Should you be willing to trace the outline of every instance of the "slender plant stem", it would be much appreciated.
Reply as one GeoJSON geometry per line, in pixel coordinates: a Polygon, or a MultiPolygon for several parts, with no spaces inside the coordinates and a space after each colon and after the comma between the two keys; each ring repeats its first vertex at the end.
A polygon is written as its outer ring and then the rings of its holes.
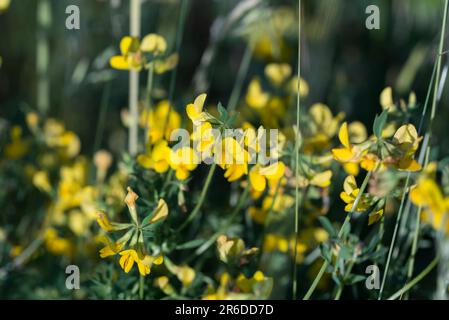
{"type": "Polygon", "coordinates": [[[248,72],[249,67],[251,63],[253,50],[253,46],[251,41],[249,41],[245,49],[239,68],[237,75],[236,81],[233,88],[228,104],[227,108],[229,112],[233,112],[236,109],[238,101],[240,97],[241,92],[245,78],[248,72]]]}
{"type": "MultiPolygon", "coordinates": [[[[430,81],[427,92],[425,101],[421,115],[421,116],[417,132],[419,137],[420,136],[424,123],[425,116],[427,113],[428,106],[432,90],[433,84],[435,80],[436,68],[437,64],[435,62],[434,65],[430,81]]],[[[410,198],[408,197],[406,206],[405,207],[403,222],[399,230],[399,238],[402,238],[406,233],[405,228],[411,206],[410,198]]],[[[396,258],[399,253],[397,249],[392,257],[396,258]]],[[[422,163],[421,159],[423,158],[420,153],[419,160],[422,163]]],[[[422,149],[421,153],[422,153],[424,149],[422,149]]]]}
{"type": "MultiPolygon", "coordinates": [[[[180,54],[185,24],[189,3],[190,0],[181,0],[181,4],[180,13],[178,19],[177,29],[176,36],[175,44],[177,53],[180,54]]],[[[169,108],[166,119],[165,118],[164,128],[163,132],[165,133],[167,127],[169,122],[170,116],[172,109],[173,99],[175,90],[178,66],[176,66],[172,71],[170,79],[168,99],[169,101],[169,108]]]]}
{"type": "Polygon", "coordinates": [[[194,209],[186,220],[181,226],[178,231],[182,231],[196,216],[199,212],[202,206],[206,196],[208,190],[214,173],[217,165],[215,162],[211,165],[204,185],[199,199],[194,209]]]}
{"type": "Polygon", "coordinates": [[[154,67],[152,62],[149,66],[147,84],[146,101],[147,103],[145,109],[145,134],[144,138],[145,143],[145,147],[146,149],[149,141],[149,121],[152,102],[152,94],[154,75],[154,67]]]}
{"type": "Polygon", "coordinates": [[[385,282],[387,278],[391,259],[395,242],[400,223],[404,205],[406,197],[406,195],[408,192],[408,186],[410,179],[410,173],[408,173],[405,184],[400,206],[395,225],[393,234],[389,248],[386,264],[385,270],[383,276],[379,293],[378,297],[379,301],[382,297],[383,289],[384,291],[385,282]]]}
{"type": "Polygon", "coordinates": [[[411,281],[404,286],[404,287],[388,298],[388,300],[394,300],[396,299],[409,290],[431,272],[433,268],[437,265],[440,259],[441,258],[437,255],[428,266],[418,275],[411,281]]]}
{"type": "Polygon", "coordinates": [[[295,187],[295,215],[294,224],[295,242],[293,264],[293,274],[292,295],[292,299],[296,301],[297,295],[297,250],[296,250],[298,241],[299,233],[300,214],[299,211],[299,185],[298,181],[299,173],[299,161],[300,143],[298,135],[300,134],[300,130],[299,126],[300,122],[300,87],[301,65],[301,0],[298,0],[298,54],[297,58],[298,62],[297,72],[298,84],[297,92],[296,111],[296,130],[297,130],[295,138],[295,178],[296,182],[295,187]]]}
{"type": "Polygon", "coordinates": [[[142,300],[144,299],[144,276],[140,275],[139,288],[139,299],[142,300]]]}
{"type": "MultiPolygon", "coordinates": [[[[354,202],[350,211],[347,215],[341,227],[337,237],[339,240],[343,235],[344,231],[346,227],[350,222],[350,220],[357,207],[364,192],[365,191],[373,171],[368,171],[367,175],[366,175],[354,202]]],[[[315,290],[325,271],[329,265],[328,261],[326,259],[313,282],[311,286],[302,300],[309,300],[315,290]]]]}
{"type": "MultiPolygon", "coordinates": [[[[425,158],[423,163],[423,167],[428,165],[430,154],[430,141],[432,133],[432,128],[433,120],[435,116],[438,99],[438,93],[440,85],[440,76],[441,64],[447,20],[448,0],[445,0],[443,20],[441,30],[439,46],[433,73],[427,96],[423,114],[426,112],[427,108],[430,91],[430,87],[432,86],[433,79],[435,76],[435,80],[433,84],[433,94],[431,114],[429,121],[429,125],[427,134],[428,136],[427,142],[425,158]]],[[[415,227],[412,246],[407,276],[408,283],[413,274],[415,258],[418,248],[419,230],[420,224],[421,206],[417,210],[415,227]]],[[[422,122],[420,124],[419,133],[422,126],[422,122]]],[[[423,116],[420,120],[423,121],[423,116]]]]}
{"type": "Polygon", "coordinates": [[[48,36],[52,21],[52,15],[51,6],[49,0],[39,0],[37,4],[37,21],[38,27],[37,31],[36,64],[37,81],[36,100],[37,108],[42,115],[46,115],[48,113],[50,105],[50,90],[49,69],[50,56],[49,41],[49,36],[48,36]]]}
{"type": "Polygon", "coordinates": [[[106,119],[107,112],[110,95],[110,90],[111,86],[109,82],[105,84],[105,88],[104,88],[101,100],[100,110],[98,123],[97,127],[94,141],[93,154],[100,148],[100,146],[103,136],[106,119]]]}
{"type": "Polygon", "coordinates": [[[421,207],[419,207],[416,213],[415,222],[415,228],[413,238],[411,253],[410,259],[408,267],[407,278],[407,282],[409,282],[413,275],[415,259],[418,247],[419,232],[420,226],[420,215],[421,207]]]}
{"type": "MultiPolygon", "coordinates": [[[[131,156],[135,156],[138,151],[138,116],[139,118],[138,109],[139,83],[139,72],[131,69],[129,80],[129,108],[130,112],[129,133],[129,152],[131,156]]],[[[141,18],[141,0],[130,0],[130,35],[136,37],[140,37],[140,30],[141,26],[140,22],[141,18]]]]}
{"type": "Polygon", "coordinates": [[[350,274],[354,265],[354,261],[351,261],[348,266],[343,279],[341,283],[338,287],[334,300],[339,300],[343,291],[345,284],[344,286],[344,282],[350,274]]]}

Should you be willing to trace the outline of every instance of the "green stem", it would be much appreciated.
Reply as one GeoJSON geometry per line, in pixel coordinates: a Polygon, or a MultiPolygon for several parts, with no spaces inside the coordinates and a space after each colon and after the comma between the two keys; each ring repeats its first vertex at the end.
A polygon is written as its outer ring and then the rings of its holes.
{"type": "Polygon", "coordinates": [[[238,101],[240,97],[243,84],[245,78],[248,72],[249,67],[252,59],[253,47],[251,40],[247,45],[241,61],[237,75],[236,81],[233,88],[228,104],[228,112],[232,112],[236,109],[238,101]]]}
{"type": "Polygon", "coordinates": [[[200,197],[194,209],[186,220],[181,226],[178,231],[182,231],[196,216],[199,212],[202,206],[206,196],[208,190],[214,173],[216,169],[217,164],[214,162],[211,166],[200,196],[200,197]]]}
{"type": "MultiPolygon", "coordinates": [[[[357,207],[364,192],[366,188],[372,173],[372,171],[369,171],[366,176],[362,184],[355,200],[350,211],[346,217],[342,225],[338,234],[337,239],[340,239],[343,235],[344,230],[346,227],[346,225],[350,223],[350,220],[357,207]]],[[[306,294],[303,299],[305,300],[309,300],[315,290],[325,271],[329,265],[328,261],[325,260],[320,270],[306,294]]]]}
{"type": "MultiPolygon", "coordinates": [[[[129,152],[131,156],[135,156],[138,151],[138,116],[139,118],[138,109],[139,83],[139,72],[137,71],[131,70],[129,80],[129,108],[130,112],[129,133],[129,152]]],[[[136,37],[140,37],[141,0],[131,0],[130,5],[130,35],[136,37]]]]}
{"type": "Polygon", "coordinates": [[[46,115],[49,110],[50,104],[50,90],[49,69],[50,56],[49,39],[48,33],[52,22],[52,15],[51,6],[49,0],[39,0],[37,6],[37,21],[38,27],[37,36],[36,59],[37,85],[36,96],[36,102],[37,108],[42,115],[46,115]]]}
{"type": "Polygon", "coordinates": [[[348,266],[342,281],[340,285],[338,287],[334,300],[339,300],[343,291],[345,284],[344,286],[344,281],[346,281],[346,280],[350,274],[354,265],[354,261],[351,261],[348,266]]]}
{"type": "Polygon", "coordinates": [[[144,276],[140,275],[139,288],[139,299],[142,300],[144,299],[144,276]]]}
{"type": "MultiPolygon", "coordinates": [[[[436,62],[436,71],[434,66],[434,72],[433,70],[431,81],[426,99],[425,106],[423,111],[423,115],[427,108],[431,85],[434,77],[436,78],[433,84],[433,94],[431,114],[429,121],[429,126],[427,135],[429,136],[425,152],[426,152],[423,167],[426,167],[429,161],[430,153],[430,141],[432,134],[432,126],[433,122],[436,112],[436,107],[438,99],[438,92],[440,83],[440,76],[441,64],[445,34],[447,19],[448,4],[448,0],[445,0],[443,20],[441,30],[440,41],[439,43],[438,54],[436,62]]],[[[416,254],[418,247],[419,231],[420,223],[421,207],[419,207],[417,212],[415,228],[414,232],[412,248],[409,265],[407,276],[407,279],[410,280],[414,270],[414,265],[416,254]]],[[[420,129],[422,124],[420,123],[420,129]]]]}
{"type": "Polygon", "coordinates": [[[297,132],[295,138],[295,182],[296,180],[295,189],[295,217],[294,222],[295,242],[293,264],[293,274],[292,295],[292,299],[296,301],[297,295],[297,250],[296,250],[298,241],[299,233],[300,214],[299,211],[299,185],[298,181],[299,173],[299,154],[300,148],[298,136],[300,133],[300,126],[299,128],[300,120],[300,87],[301,65],[301,0],[298,0],[298,54],[297,58],[298,62],[297,72],[298,84],[297,92],[296,111],[296,128],[297,132]]]}
{"type": "Polygon", "coordinates": [[[378,299],[379,301],[382,297],[383,289],[384,291],[385,282],[387,278],[390,264],[394,246],[395,244],[397,234],[401,220],[403,209],[405,202],[406,196],[408,192],[408,186],[410,178],[410,173],[408,173],[406,180],[399,210],[396,221],[392,238],[389,249],[387,258],[386,265],[379,293],[378,299]]]}
{"type": "MultiPolygon", "coordinates": [[[[177,53],[180,54],[180,51],[184,32],[185,22],[188,10],[189,0],[181,0],[181,5],[179,17],[178,16],[178,21],[175,44],[177,53]]],[[[165,131],[168,125],[170,117],[170,114],[172,110],[173,98],[175,90],[178,66],[176,66],[172,71],[170,79],[168,99],[169,101],[169,108],[166,119],[165,118],[164,128],[163,132],[165,133],[165,131]]]]}
{"type": "Polygon", "coordinates": [[[100,148],[100,145],[103,137],[104,129],[104,125],[105,125],[108,106],[109,99],[110,95],[110,90],[111,86],[109,82],[105,85],[103,92],[101,101],[99,118],[96,132],[94,141],[93,154],[100,148]]]}
{"type": "Polygon", "coordinates": [[[434,267],[438,264],[440,258],[438,255],[423,271],[401,289],[387,299],[390,300],[394,300],[396,299],[409,290],[420,281],[427,275],[431,272],[434,267]]]}
{"type": "Polygon", "coordinates": [[[145,133],[144,138],[145,144],[145,148],[146,150],[149,140],[149,118],[151,109],[152,101],[151,102],[153,85],[154,73],[154,68],[153,63],[150,63],[148,72],[147,87],[146,97],[147,103],[145,109],[145,133]]]}

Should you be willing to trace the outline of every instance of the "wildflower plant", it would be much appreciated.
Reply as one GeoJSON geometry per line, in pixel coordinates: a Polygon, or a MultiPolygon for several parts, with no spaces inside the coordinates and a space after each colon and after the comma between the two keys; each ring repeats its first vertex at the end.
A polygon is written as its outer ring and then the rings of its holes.
{"type": "MultiPolygon", "coordinates": [[[[198,35],[188,13],[198,5],[185,0],[167,3],[131,1],[114,4],[130,11],[130,31],[122,26],[123,10],[111,9],[111,29],[115,38],[86,46],[99,52],[96,57],[84,58],[66,70],[63,83],[56,67],[66,63],[49,51],[49,34],[44,15],[38,14],[39,37],[34,50],[39,66],[36,88],[36,102],[22,93],[0,108],[0,203],[4,212],[0,226],[0,290],[8,298],[195,299],[368,299],[447,298],[449,211],[449,170],[446,138],[440,133],[444,115],[444,76],[442,65],[448,4],[446,0],[437,54],[424,60],[421,46],[414,49],[394,85],[385,86],[398,72],[385,69],[380,79],[359,67],[357,49],[343,50],[345,43],[335,43],[338,17],[346,5],[336,0],[324,25],[320,1],[299,1],[297,8],[274,1],[239,2],[232,7],[213,4],[218,16],[211,29],[209,42],[190,44],[198,35]],[[87,99],[78,105],[84,112],[101,90],[98,121],[81,121],[72,103],[78,95],[87,99]],[[66,275],[58,272],[70,264],[81,265],[81,289],[71,293],[62,286],[66,275]],[[366,270],[380,269],[380,288],[368,289],[366,270]],[[426,77],[427,61],[435,62],[425,97],[421,85],[426,77]],[[169,18],[154,23],[149,7],[169,18]],[[39,289],[31,292],[21,277],[39,289]],[[62,101],[53,93],[61,89],[62,101]],[[129,86],[122,79],[129,76],[129,86]]],[[[11,72],[13,58],[7,49],[0,59],[0,83],[7,78],[17,84],[11,72]]],[[[0,17],[15,13],[22,4],[0,0],[0,17]]],[[[425,42],[432,50],[433,28],[428,28],[425,42]]],[[[393,43],[391,48],[405,54],[402,45],[393,43]]],[[[442,10],[439,6],[430,20],[435,22],[442,10]]],[[[103,1],[99,6],[114,5],[103,1]]]]}

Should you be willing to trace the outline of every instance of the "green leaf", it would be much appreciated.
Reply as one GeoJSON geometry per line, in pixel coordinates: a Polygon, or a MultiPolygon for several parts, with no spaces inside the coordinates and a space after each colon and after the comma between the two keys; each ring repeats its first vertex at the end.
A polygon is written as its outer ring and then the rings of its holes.
{"type": "Polygon", "coordinates": [[[337,233],[330,221],[327,217],[323,216],[319,216],[318,219],[323,227],[329,234],[332,237],[336,237],[337,235],[337,233]]]}
{"type": "Polygon", "coordinates": [[[227,111],[219,101],[217,108],[220,116],[220,120],[223,122],[226,122],[228,118],[228,113],[227,111]]]}
{"type": "Polygon", "coordinates": [[[179,245],[177,246],[176,247],[177,250],[183,250],[190,249],[198,247],[204,243],[206,241],[203,239],[195,239],[179,245]]]}
{"type": "Polygon", "coordinates": [[[378,116],[376,115],[373,126],[373,131],[375,135],[378,139],[382,139],[381,138],[382,131],[386,123],[388,116],[388,109],[386,109],[378,116]]]}

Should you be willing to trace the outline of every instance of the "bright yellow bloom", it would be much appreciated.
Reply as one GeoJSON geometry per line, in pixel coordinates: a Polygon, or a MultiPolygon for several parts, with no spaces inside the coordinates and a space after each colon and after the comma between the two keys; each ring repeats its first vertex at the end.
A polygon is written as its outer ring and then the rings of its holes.
{"type": "Polygon", "coordinates": [[[207,119],[207,115],[203,111],[204,104],[207,96],[208,95],[204,93],[202,94],[201,94],[197,97],[196,98],[193,103],[188,104],[186,107],[186,112],[188,116],[192,122],[197,123],[203,121],[207,119]]]}
{"type": "Polygon", "coordinates": [[[445,198],[441,190],[435,182],[435,181],[429,178],[424,178],[419,180],[417,185],[410,192],[410,200],[417,206],[421,206],[425,208],[422,218],[424,221],[430,223],[436,231],[441,229],[444,232],[449,233],[449,221],[448,217],[449,209],[449,197],[445,198]],[[445,225],[442,225],[444,221],[445,225]]]}
{"type": "Polygon", "coordinates": [[[137,162],[143,167],[149,169],[154,169],[158,173],[164,173],[168,170],[170,165],[169,161],[172,152],[166,140],[160,140],[153,148],[150,154],[139,155],[137,158],[137,162]]]}
{"type": "Polygon", "coordinates": [[[249,176],[251,185],[256,191],[261,192],[265,190],[267,184],[267,180],[270,181],[277,181],[282,178],[285,172],[285,165],[282,161],[275,163],[266,167],[262,167],[258,164],[253,167],[250,171],[249,176]]]}
{"type": "Polygon", "coordinates": [[[269,63],[265,68],[265,74],[266,76],[271,82],[274,86],[279,86],[286,81],[286,79],[290,77],[292,71],[290,65],[283,63],[278,64],[276,63],[269,63]]]}
{"type": "Polygon", "coordinates": [[[176,178],[180,180],[184,180],[188,178],[189,172],[194,170],[197,166],[198,162],[199,162],[198,157],[193,149],[189,147],[183,147],[171,152],[170,159],[170,167],[176,171],[176,178]]]}
{"type": "Polygon", "coordinates": [[[140,253],[133,249],[128,249],[130,250],[125,250],[120,252],[121,257],[119,263],[122,269],[127,273],[132,269],[135,262],[138,267],[139,273],[143,276],[150,274],[152,264],[159,265],[163,263],[163,256],[154,257],[140,253]]]}
{"type": "Polygon", "coordinates": [[[121,55],[117,56],[113,56],[110,60],[110,64],[113,68],[121,70],[133,70],[140,71],[145,65],[147,61],[144,55],[146,53],[150,53],[156,56],[165,52],[167,47],[165,39],[157,34],[149,34],[143,38],[141,43],[138,38],[129,36],[123,37],[120,43],[120,47],[121,55]]]}
{"type": "Polygon", "coordinates": [[[10,0],[0,0],[0,12],[6,11],[8,8],[10,4],[10,0]]]}
{"type": "Polygon", "coordinates": [[[108,240],[105,247],[104,247],[99,251],[100,255],[101,258],[105,258],[111,256],[113,256],[119,253],[122,249],[124,245],[124,243],[120,242],[116,241],[118,242],[113,243],[108,240]]]}
{"type": "Polygon", "coordinates": [[[13,126],[10,131],[11,141],[12,139],[11,143],[5,146],[4,150],[6,157],[7,157],[13,160],[16,160],[24,156],[25,154],[28,150],[29,143],[26,141],[22,139],[22,131],[21,127],[17,126],[13,126]]]}
{"type": "Polygon", "coordinates": [[[160,221],[165,219],[168,215],[169,211],[168,206],[164,199],[159,199],[158,204],[155,211],[154,210],[153,216],[150,221],[150,224],[156,223],[160,221]]]}
{"type": "Polygon", "coordinates": [[[327,187],[331,184],[332,172],[331,170],[325,170],[327,171],[322,171],[324,172],[314,174],[312,177],[309,181],[311,185],[317,186],[322,188],[326,188],[327,187]]]}
{"type": "Polygon", "coordinates": [[[45,192],[50,193],[52,189],[50,182],[50,180],[47,172],[42,170],[41,170],[34,173],[33,178],[33,185],[39,189],[45,192]]]}
{"type": "Polygon", "coordinates": [[[344,148],[336,148],[332,149],[333,157],[338,161],[343,163],[352,162],[358,162],[362,152],[358,147],[350,144],[349,137],[348,126],[345,121],[340,128],[339,133],[339,139],[344,148]]]}
{"type": "MultiPolygon", "coordinates": [[[[309,86],[307,82],[302,78],[300,78],[299,85],[300,97],[304,97],[308,96],[309,92],[309,86]]],[[[298,90],[298,79],[296,76],[292,78],[289,85],[290,92],[296,94],[298,90]]]]}
{"type": "MultiPolygon", "coordinates": [[[[341,199],[346,203],[345,210],[346,212],[350,212],[352,208],[358,194],[359,194],[360,190],[357,186],[357,184],[354,176],[349,176],[345,178],[344,185],[343,184],[344,190],[340,195],[341,199]]],[[[354,211],[360,212],[364,211],[369,208],[370,205],[367,203],[366,198],[362,195],[358,204],[354,211]]]]}
{"type": "Polygon", "coordinates": [[[163,100],[148,112],[146,109],[141,113],[139,121],[141,127],[148,130],[148,134],[150,143],[154,144],[158,142],[163,139],[168,140],[170,139],[170,136],[174,130],[178,129],[181,125],[181,117],[179,113],[172,107],[170,108],[169,100],[163,100]]]}
{"type": "Polygon", "coordinates": [[[263,108],[267,105],[270,98],[269,94],[264,92],[263,91],[261,86],[260,81],[257,77],[250,82],[246,96],[246,102],[248,106],[255,109],[259,109],[263,108]]]}
{"type": "Polygon", "coordinates": [[[107,232],[113,231],[114,229],[108,218],[105,213],[101,212],[98,212],[97,215],[97,222],[101,229],[107,232]]]}
{"type": "Polygon", "coordinates": [[[391,87],[387,87],[381,92],[380,97],[380,104],[384,110],[388,108],[390,112],[395,110],[397,108],[396,107],[393,100],[392,88],[391,87]]]}
{"type": "Polygon", "coordinates": [[[211,155],[212,149],[214,145],[215,139],[212,126],[209,122],[202,122],[198,125],[194,126],[194,130],[192,134],[192,139],[194,142],[195,150],[202,153],[206,153],[211,155]]]}

